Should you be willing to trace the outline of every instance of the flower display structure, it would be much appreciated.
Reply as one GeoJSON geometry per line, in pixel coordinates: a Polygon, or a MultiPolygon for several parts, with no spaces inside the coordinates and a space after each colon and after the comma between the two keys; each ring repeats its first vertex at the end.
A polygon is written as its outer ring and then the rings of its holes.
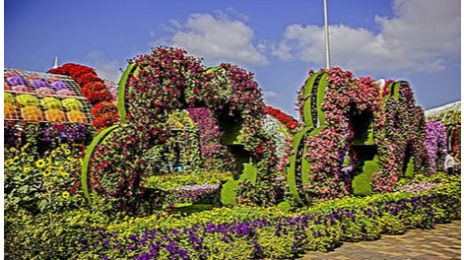
{"type": "Polygon", "coordinates": [[[388,90],[383,98],[385,117],[385,124],[381,142],[385,143],[386,150],[380,151],[380,157],[383,161],[384,171],[374,173],[373,178],[373,186],[376,191],[389,191],[400,177],[412,177],[413,172],[422,170],[426,159],[425,142],[425,118],[423,109],[416,105],[413,92],[408,82],[404,81],[395,81],[386,86],[388,90]]]}
{"type": "Polygon", "coordinates": [[[435,120],[440,122],[444,124],[446,128],[448,140],[447,138],[447,144],[449,152],[456,158],[460,160],[461,158],[461,119],[460,102],[455,102],[455,103],[444,106],[446,107],[441,111],[437,111],[431,114],[427,114],[427,120],[435,120]]]}
{"type": "MultiPolygon", "coordinates": [[[[113,96],[106,86],[104,80],[99,77],[98,76],[94,69],[86,66],[69,63],[60,67],[49,70],[47,73],[63,75],[68,75],[78,83],[84,96],[96,109],[92,109],[93,124],[98,129],[102,129],[112,125],[119,120],[119,116],[115,105],[111,103],[113,96]]],[[[55,88],[59,88],[60,84],[55,84],[55,88]]]]}
{"type": "Polygon", "coordinates": [[[408,83],[403,81],[391,82],[382,90],[370,77],[355,78],[352,73],[336,67],[328,70],[322,69],[317,72],[310,71],[309,77],[299,93],[297,105],[304,123],[302,130],[295,135],[294,144],[294,152],[289,170],[288,179],[290,190],[297,201],[301,203],[307,202],[314,198],[326,199],[344,196],[353,193],[360,195],[366,195],[376,191],[392,190],[399,177],[413,173],[415,169],[422,167],[425,156],[424,142],[425,138],[423,129],[425,124],[423,110],[416,106],[413,95],[408,83]]]}
{"type": "Polygon", "coordinates": [[[425,142],[427,154],[427,171],[432,174],[438,170],[445,170],[444,167],[445,158],[448,152],[447,149],[447,141],[446,128],[440,121],[431,120],[427,121],[425,130],[426,136],[426,142],[425,142]]]}
{"type": "Polygon", "coordinates": [[[5,115],[7,120],[18,122],[25,121],[32,124],[47,122],[60,123],[64,124],[78,122],[83,124],[90,123],[90,111],[88,111],[88,104],[83,97],[80,96],[80,92],[78,86],[70,77],[51,74],[12,69],[5,69],[5,85],[9,85],[6,91],[4,100],[7,105],[5,115]],[[21,86],[33,89],[28,93],[24,93],[24,91],[14,88],[21,86]]]}
{"type": "Polygon", "coordinates": [[[243,195],[253,197],[252,194],[259,193],[264,197],[255,203],[270,203],[274,202],[273,176],[277,162],[272,141],[263,130],[261,120],[266,114],[261,92],[251,73],[233,65],[225,64],[208,69],[201,64],[199,59],[189,55],[182,49],[157,47],[151,54],[139,56],[129,61],[129,65],[122,77],[122,83],[118,92],[118,108],[121,115],[121,124],[103,131],[88,151],[88,180],[85,164],[83,174],[83,187],[93,190],[114,202],[115,208],[124,208],[129,211],[139,208],[139,202],[150,196],[144,188],[144,172],[147,165],[141,154],[153,147],[165,143],[173,133],[173,129],[167,126],[168,115],[175,110],[192,108],[205,107],[211,110],[219,122],[226,118],[237,121],[241,126],[240,143],[244,144],[244,149],[250,152],[251,159],[255,162],[258,174],[256,178],[256,191],[243,195]]]}

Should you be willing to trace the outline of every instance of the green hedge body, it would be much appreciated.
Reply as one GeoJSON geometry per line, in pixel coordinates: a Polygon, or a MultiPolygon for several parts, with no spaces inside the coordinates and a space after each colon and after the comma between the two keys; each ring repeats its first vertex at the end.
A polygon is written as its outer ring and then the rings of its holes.
{"type": "Polygon", "coordinates": [[[412,178],[414,175],[414,166],[415,158],[413,157],[411,157],[408,162],[406,170],[404,174],[405,177],[412,178]]]}
{"type": "Polygon", "coordinates": [[[352,184],[353,192],[355,195],[359,195],[364,196],[373,194],[372,193],[372,174],[380,169],[378,158],[376,155],[373,160],[369,160],[364,162],[364,165],[361,173],[354,177],[352,184]]]}
{"type": "Polygon", "coordinates": [[[118,84],[118,89],[117,104],[119,115],[120,113],[121,122],[125,121],[126,114],[125,99],[125,91],[127,82],[129,79],[131,74],[134,73],[134,69],[136,69],[135,64],[133,63],[128,65],[122,75],[120,80],[118,84]]]}
{"type": "Polygon", "coordinates": [[[226,206],[232,206],[236,204],[237,193],[236,192],[239,187],[239,184],[245,181],[249,181],[252,185],[256,185],[257,170],[253,163],[246,163],[242,166],[244,166],[243,171],[238,180],[232,178],[227,181],[222,187],[221,192],[221,197],[220,199],[222,204],[226,206]]]}
{"type": "Polygon", "coordinates": [[[314,73],[307,81],[303,94],[306,99],[305,103],[304,104],[304,113],[303,120],[307,126],[313,126],[313,123],[311,113],[311,101],[310,97],[314,82],[316,78],[320,76],[320,73],[314,73]]]}
{"type": "Polygon", "coordinates": [[[93,152],[97,145],[98,145],[105,140],[105,138],[115,130],[118,129],[118,125],[114,125],[105,129],[101,132],[93,139],[91,143],[86,149],[81,169],[81,173],[80,175],[82,188],[84,195],[87,199],[90,199],[90,196],[88,186],[88,169],[90,160],[93,154],[93,152]]]}
{"type": "MultiPolygon", "coordinates": [[[[307,127],[302,130],[295,135],[293,143],[293,148],[294,154],[289,157],[290,164],[287,173],[287,181],[291,195],[292,194],[295,201],[300,204],[304,204],[310,202],[311,200],[304,192],[301,187],[299,189],[296,178],[301,178],[302,182],[301,185],[307,184],[310,173],[310,162],[303,158],[301,158],[301,173],[298,173],[296,165],[297,161],[296,155],[298,151],[298,148],[302,142],[305,142],[306,138],[313,136],[323,129],[325,116],[322,110],[322,104],[325,97],[325,91],[327,84],[328,76],[328,72],[319,72],[311,75],[306,83],[303,91],[303,95],[306,99],[304,104],[303,119],[307,127]],[[313,89],[317,86],[317,95],[315,107],[317,110],[317,118],[312,118],[312,112],[313,106],[312,101],[313,89]],[[299,174],[302,176],[297,176],[299,174]]],[[[306,146],[303,146],[303,150],[302,154],[306,154],[306,146]]]]}

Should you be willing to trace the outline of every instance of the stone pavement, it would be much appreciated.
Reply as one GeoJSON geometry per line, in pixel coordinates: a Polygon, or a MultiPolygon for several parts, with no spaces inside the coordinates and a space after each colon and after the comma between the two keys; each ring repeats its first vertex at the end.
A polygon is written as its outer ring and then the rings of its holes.
{"type": "Polygon", "coordinates": [[[379,240],[373,241],[365,241],[353,243],[344,242],[342,246],[336,249],[332,252],[325,253],[317,252],[309,252],[304,256],[303,260],[314,259],[332,259],[336,260],[361,259],[373,259],[377,260],[384,259],[393,259],[397,260],[408,259],[433,260],[442,259],[461,259],[461,248],[460,233],[461,221],[453,221],[452,223],[446,224],[437,224],[434,229],[429,230],[415,229],[409,230],[403,235],[394,236],[392,235],[383,235],[379,240]]]}

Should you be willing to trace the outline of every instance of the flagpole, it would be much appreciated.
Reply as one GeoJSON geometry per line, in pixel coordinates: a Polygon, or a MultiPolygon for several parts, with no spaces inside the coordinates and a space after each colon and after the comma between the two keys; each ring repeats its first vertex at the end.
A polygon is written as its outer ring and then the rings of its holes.
{"type": "Polygon", "coordinates": [[[329,36],[328,17],[327,4],[327,0],[323,0],[324,6],[324,18],[325,36],[325,44],[326,68],[329,69],[330,67],[330,52],[329,48],[330,48],[329,36]]]}

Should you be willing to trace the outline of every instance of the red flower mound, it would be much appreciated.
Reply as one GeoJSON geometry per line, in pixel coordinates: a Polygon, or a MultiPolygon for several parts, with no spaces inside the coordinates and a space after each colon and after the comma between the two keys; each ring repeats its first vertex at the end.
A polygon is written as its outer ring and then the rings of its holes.
{"type": "Polygon", "coordinates": [[[95,105],[92,109],[91,113],[94,119],[93,124],[96,128],[101,129],[105,127],[109,126],[115,123],[119,120],[119,116],[117,107],[111,102],[107,101],[103,101],[95,105]]]}
{"type": "Polygon", "coordinates": [[[266,109],[267,113],[277,119],[289,129],[292,130],[293,130],[300,126],[299,125],[298,121],[293,118],[282,111],[271,106],[266,106],[266,109]]]}
{"type": "Polygon", "coordinates": [[[97,74],[93,68],[88,67],[76,64],[68,63],[61,67],[49,70],[48,73],[64,75],[68,75],[79,84],[82,93],[93,106],[92,112],[93,120],[93,125],[98,129],[102,129],[112,125],[119,120],[119,116],[116,105],[112,104],[112,96],[110,92],[106,87],[103,80],[97,74]]]}

